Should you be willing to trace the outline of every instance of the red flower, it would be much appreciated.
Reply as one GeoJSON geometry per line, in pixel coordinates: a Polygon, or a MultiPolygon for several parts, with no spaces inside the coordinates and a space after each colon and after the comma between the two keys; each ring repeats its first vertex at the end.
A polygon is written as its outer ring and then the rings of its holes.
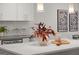
{"type": "Polygon", "coordinates": [[[51,34],[55,35],[55,33],[50,27],[49,25],[49,29],[48,27],[47,29],[45,24],[40,22],[40,23],[36,25],[38,25],[37,29],[34,29],[34,27],[31,28],[36,31],[34,31],[34,36],[39,37],[43,38],[42,39],[42,41],[47,41],[47,40],[49,36],[49,34],[51,34]]]}

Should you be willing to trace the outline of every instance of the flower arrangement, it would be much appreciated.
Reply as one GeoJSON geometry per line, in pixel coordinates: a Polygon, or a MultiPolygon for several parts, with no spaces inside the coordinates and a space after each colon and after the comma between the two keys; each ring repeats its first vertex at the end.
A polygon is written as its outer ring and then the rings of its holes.
{"type": "Polygon", "coordinates": [[[53,31],[51,28],[51,26],[50,26],[47,28],[45,24],[41,22],[35,25],[37,25],[37,28],[33,27],[32,28],[34,31],[34,36],[38,38],[42,38],[43,39],[39,39],[43,42],[47,42],[48,40],[49,35],[51,34],[55,35],[54,29],[53,31]]]}
{"type": "Polygon", "coordinates": [[[52,42],[50,43],[55,44],[58,46],[62,45],[63,44],[67,44],[71,43],[67,40],[65,40],[61,39],[59,35],[58,36],[58,31],[56,34],[54,31],[51,27],[52,26],[46,27],[47,26],[43,23],[41,22],[37,24],[36,23],[37,27],[32,27],[32,28],[34,31],[33,36],[37,37],[38,39],[39,37],[39,41],[40,39],[42,43],[45,43],[42,45],[47,45],[49,35],[52,34],[54,37],[55,35],[55,40],[50,41],[52,42]]]}

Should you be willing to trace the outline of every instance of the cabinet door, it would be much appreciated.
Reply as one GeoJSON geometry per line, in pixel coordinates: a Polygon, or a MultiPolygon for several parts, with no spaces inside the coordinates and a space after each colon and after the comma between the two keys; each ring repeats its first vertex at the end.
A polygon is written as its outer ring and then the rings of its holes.
{"type": "Polygon", "coordinates": [[[2,20],[6,20],[9,21],[7,20],[12,21],[16,20],[16,4],[14,3],[3,3],[2,8],[3,6],[2,10],[3,8],[2,13],[2,20]]]}
{"type": "Polygon", "coordinates": [[[34,7],[33,9],[34,5],[31,3],[4,3],[1,5],[2,9],[0,15],[2,15],[0,18],[3,22],[3,20],[6,21],[29,21],[33,20],[34,14],[34,7]]]}
{"type": "Polygon", "coordinates": [[[17,11],[16,9],[17,12],[16,17],[17,20],[24,20],[24,17],[23,10],[24,12],[23,8],[24,10],[23,6],[24,8],[23,4],[20,3],[16,4],[17,9],[16,7],[17,11]]]}
{"type": "Polygon", "coordinates": [[[33,16],[34,12],[33,5],[32,3],[19,3],[15,6],[17,6],[17,20],[20,20],[29,21],[33,20],[33,16]]]}
{"type": "Polygon", "coordinates": [[[2,5],[4,4],[0,3],[0,20],[2,20],[2,15],[3,15],[2,11],[3,9],[2,5]]]}

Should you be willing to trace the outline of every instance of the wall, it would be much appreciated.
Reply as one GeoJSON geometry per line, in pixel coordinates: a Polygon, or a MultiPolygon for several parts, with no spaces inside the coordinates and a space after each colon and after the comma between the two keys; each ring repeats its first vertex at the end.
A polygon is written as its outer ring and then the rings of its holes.
{"type": "MultiPolygon", "coordinates": [[[[65,3],[49,3],[51,4],[48,3],[46,4],[44,4],[45,10],[46,11],[39,13],[41,12],[36,12],[36,16],[35,14],[36,18],[35,17],[36,22],[38,22],[40,22],[38,21],[46,23],[47,25],[51,25],[54,30],[57,31],[57,9],[64,9],[68,10],[69,9],[69,5],[71,4],[65,3]]],[[[78,34],[78,32],[60,32],[61,37],[65,38],[69,38],[72,39],[72,35],[74,34],[78,34]]],[[[78,6],[79,4],[75,4],[74,3],[74,8],[75,10],[79,10],[79,7],[78,6]]]]}

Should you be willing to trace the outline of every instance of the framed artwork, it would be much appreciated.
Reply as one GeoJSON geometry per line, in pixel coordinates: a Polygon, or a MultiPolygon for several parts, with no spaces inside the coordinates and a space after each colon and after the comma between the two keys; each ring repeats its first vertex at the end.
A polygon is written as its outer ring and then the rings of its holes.
{"type": "Polygon", "coordinates": [[[57,11],[57,31],[60,32],[67,32],[68,30],[68,23],[67,25],[68,21],[68,11],[67,10],[59,9],[57,11]]]}
{"type": "Polygon", "coordinates": [[[78,31],[78,11],[73,12],[75,13],[70,13],[69,16],[69,31],[71,32],[78,31]]]}

